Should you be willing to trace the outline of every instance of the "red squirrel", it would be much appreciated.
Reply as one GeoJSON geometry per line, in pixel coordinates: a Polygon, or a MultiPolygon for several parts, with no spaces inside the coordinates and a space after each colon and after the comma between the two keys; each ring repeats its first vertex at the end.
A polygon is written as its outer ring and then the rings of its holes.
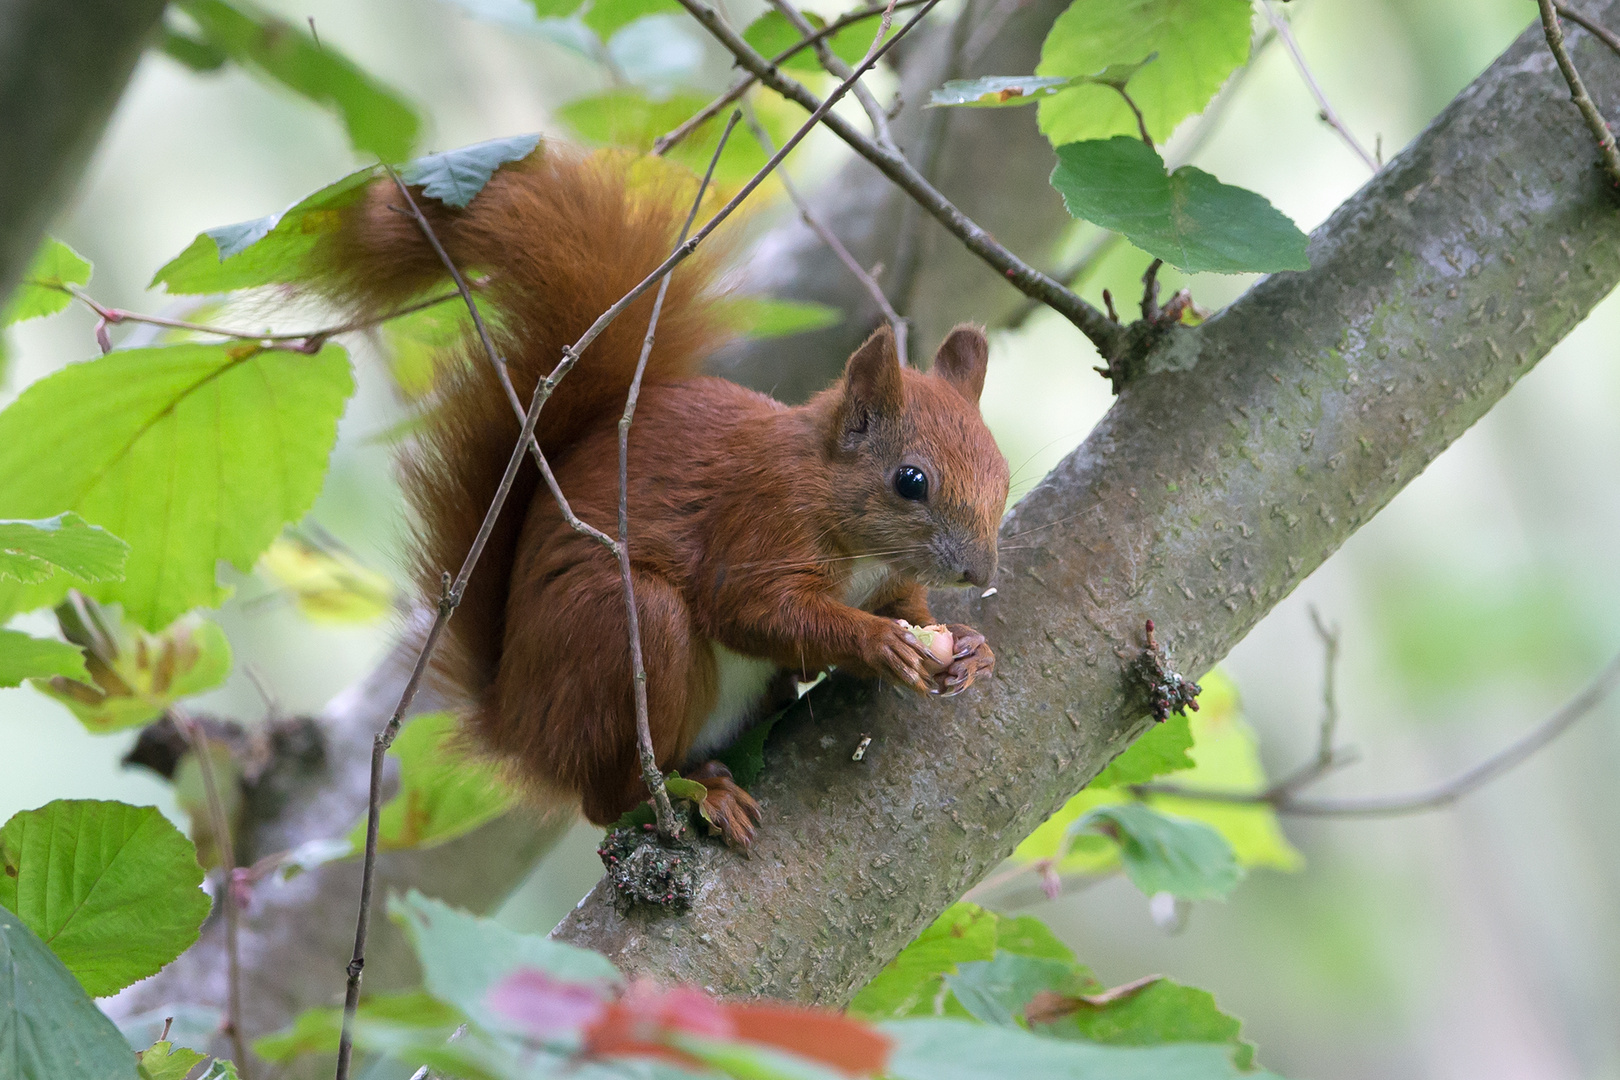
{"type": "MultiPolygon", "coordinates": [[[[828,668],[885,678],[924,694],[957,693],[993,670],[994,656],[982,634],[955,624],[955,654],[942,673],[929,675],[917,640],[900,624],[931,625],[927,588],[988,584],[997,567],[997,532],[1010,472],[978,410],[988,351],[982,330],[960,325],[943,342],[928,374],[902,366],[887,326],[867,339],[832,386],[796,408],[699,370],[726,337],[714,259],[700,252],[673,271],[628,444],[630,551],[647,681],[650,727],[659,764],[705,784],[708,810],[729,844],[748,847],[760,808],[710,756],[792,696],[793,682],[828,668]]],[[[466,702],[466,730],[533,789],[577,797],[590,821],[607,825],[646,797],[637,754],[627,623],[618,562],[601,543],[571,530],[528,459],[438,649],[436,671],[466,702]]],[[[622,159],[545,144],[526,160],[502,167],[464,210],[418,200],[457,267],[486,276],[481,296],[494,310],[494,337],[523,403],[588,325],[670,254],[691,199],[689,182],[636,175],[622,159]]],[[[469,336],[446,361],[425,424],[401,461],[404,486],[416,519],[414,569],[424,593],[437,595],[443,571],[459,567],[492,499],[520,425],[477,340],[469,336]]],[[[558,386],[542,412],[536,437],[576,515],[614,536],[618,527],[618,424],[652,310],[650,291],[607,328],[558,386]]],[[[322,291],[359,311],[386,312],[443,285],[446,272],[389,180],[378,180],[315,255],[322,291]]]]}

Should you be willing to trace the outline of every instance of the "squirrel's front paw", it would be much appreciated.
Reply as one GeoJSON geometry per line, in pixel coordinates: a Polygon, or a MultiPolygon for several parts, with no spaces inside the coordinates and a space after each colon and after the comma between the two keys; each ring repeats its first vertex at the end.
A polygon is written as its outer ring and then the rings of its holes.
{"type": "Polygon", "coordinates": [[[949,624],[947,628],[954,638],[953,661],[940,673],[937,692],[945,696],[953,696],[970,687],[977,678],[990,675],[995,665],[995,657],[984,636],[972,628],[962,624],[949,624]]]}
{"type": "Polygon", "coordinates": [[[878,674],[925,694],[939,693],[938,687],[928,672],[926,654],[909,627],[896,622],[883,624],[875,630],[867,640],[863,651],[863,659],[866,665],[878,674]]]}

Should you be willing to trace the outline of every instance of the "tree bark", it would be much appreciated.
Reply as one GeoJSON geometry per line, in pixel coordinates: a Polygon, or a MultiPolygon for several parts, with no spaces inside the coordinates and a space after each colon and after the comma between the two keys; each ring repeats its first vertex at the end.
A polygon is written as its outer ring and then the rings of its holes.
{"type": "MultiPolygon", "coordinates": [[[[1159,359],[1192,369],[1145,376],[1127,386],[1098,428],[1006,518],[1002,566],[992,599],[937,598],[936,616],[980,627],[999,656],[996,678],[962,698],[941,702],[840,679],[788,716],[767,745],[766,772],[755,788],[765,819],[751,860],[706,845],[701,890],[690,915],[616,911],[605,882],[556,929],[558,939],[604,952],[622,967],[717,990],[838,1005],[1147,727],[1144,690],[1132,673],[1148,618],[1188,676],[1202,673],[1510,388],[1620,280],[1620,207],[1538,29],[1526,32],[1407,149],[1313,234],[1310,271],[1271,276],[1202,328],[1177,331],[1159,359]],[[850,758],[863,733],[874,737],[860,764],[850,758]]],[[[1620,106],[1620,69],[1587,36],[1575,53],[1608,113],[1620,106]]]]}
{"type": "Polygon", "coordinates": [[[0,5],[0,148],[0,284],[0,297],[8,296],[25,272],[44,235],[50,219],[68,197],[106,125],[165,6],[165,0],[5,0],[0,5]]]}
{"type": "MultiPolygon", "coordinates": [[[[937,595],[935,613],[982,628],[1000,657],[997,678],[953,701],[926,701],[847,680],[833,680],[773,732],[758,786],[766,817],[752,860],[704,845],[704,886],[690,915],[618,914],[600,887],[556,931],[560,939],[602,950],[628,969],[697,982],[722,993],[840,1003],[1146,727],[1142,690],[1128,674],[1150,617],[1186,675],[1202,672],[1489,407],[1620,280],[1620,212],[1596,165],[1596,151],[1538,34],[1526,34],[1311,239],[1312,270],[1271,277],[1201,329],[1177,332],[1169,356],[1196,366],[1135,381],[1092,435],[1007,517],[997,595],[984,601],[937,595]],[[874,736],[862,763],[849,760],[861,734],[874,736]]],[[[340,996],[358,894],[352,863],[260,887],[247,923],[248,1033],[259,1034],[340,996]]],[[[289,817],[255,824],[255,846],[262,852],[341,832],[360,814],[368,743],[397,696],[397,675],[384,670],[334,707],[328,765],[288,801],[289,817]]],[[[496,903],[527,871],[545,830],[514,817],[430,853],[386,857],[379,895],[412,886],[478,910],[496,903]]],[[[204,941],[169,969],[121,995],[116,1012],[223,999],[219,928],[211,923],[204,941]]],[[[1620,66],[1578,31],[1570,38],[1596,100],[1612,116],[1620,107],[1620,66]]],[[[860,297],[842,266],[805,253],[796,295],[860,297]]],[[[411,968],[379,919],[366,990],[404,986],[411,968]]],[[[1048,197],[1044,165],[1005,172],[994,198],[1016,208],[1048,197]]],[[[823,194],[830,217],[871,215],[875,188],[855,183],[823,194]]],[[[966,159],[1000,143],[997,124],[953,131],[949,154],[966,159]]],[[[1005,285],[976,273],[949,302],[988,303],[1005,285]]],[[[1620,8],[1620,0],[1589,4],[1599,19],[1620,8]]]]}

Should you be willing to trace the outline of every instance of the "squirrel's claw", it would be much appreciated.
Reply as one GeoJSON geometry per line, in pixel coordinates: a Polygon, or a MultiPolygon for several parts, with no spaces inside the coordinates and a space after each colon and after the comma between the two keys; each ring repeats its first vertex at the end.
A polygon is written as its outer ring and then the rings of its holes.
{"type": "Polygon", "coordinates": [[[761,816],[760,804],[745,790],[736,784],[729,769],[719,761],[709,761],[686,777],[703,784],[708,790],[701,809],[702,816],[710,825],[711,833],[720,835],[727,846],[746,855],[751,847],[761,816]]]}
{"type": "Polygon", "coordinates": [[[994,654],[983,635],[972,628],[962,624],[949,624],[948,628],[955,639],[954,660],[940,675],[937,693],[947,697],[955,696],[968,688],[979,678],[990,675],[994,671],[995,661],[994,654]]]}

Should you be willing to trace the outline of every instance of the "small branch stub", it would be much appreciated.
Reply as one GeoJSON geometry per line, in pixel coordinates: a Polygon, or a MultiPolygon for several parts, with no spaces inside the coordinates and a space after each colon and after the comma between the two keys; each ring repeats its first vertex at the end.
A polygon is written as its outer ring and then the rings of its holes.
{"type": "Polygon", "coordinates": [[[597,850],[622,913],[638,905],[664,908],[677,912],[689,910],[699,884],[697,851],[688,843],[663,841],[654,822],[623,825],[610,831],[597,850]]]}
{"type": "Polygon", "coordinates": [[[1201,686],[1183,677],[1171,667],[1168,656],[1157,640],[1153,620],[1147,620],[1145,626],[1146,646],[1135,665],[1136,673],[1145,685],[1149,700],[1149,710],[1155,721],[1164,722],[1171,713],[1184,713],[1188,710],[1199,711],[1197,697],[1201,692],[1201,686]]]}

